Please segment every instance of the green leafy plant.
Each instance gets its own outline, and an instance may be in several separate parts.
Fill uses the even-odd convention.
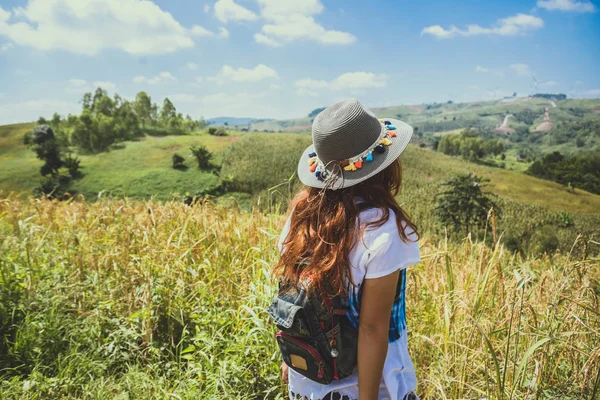
[[[437,196],[436,200],[435,213],[440,222],[445,226],[450,227],[453,231],[458,232],[462,231],[466,233],[475,232],[485,227],[489,211],[494,208],[495,215],[499,215],[500,211],[498,205],[492,200],[491,195],[483,191],[484,183],[490,181],[471,174],[466,174],[454,177],[442,183],[443,190]]]
[[[213,155],[205,146],[202,145],[198,146],[193,146],[189,148],[193,156],[196,158],[198,167],[200,169],[209,169],[211,166],[211,160],[213,159]]]

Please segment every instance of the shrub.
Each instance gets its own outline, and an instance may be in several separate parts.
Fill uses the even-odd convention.
[[[176,153],[172,155],[172,167],[175,169],[184,169],[187,167],[184,165],[185,159],[185,158],[180,155]]]
[[[500,211],[498,207],[492,200],[490,196],[482,190],[483,183],[490,181],[471,174],[457,176],[441,184],[447,188],[438,194],[436,200],[435,214],[442,224],[448,225],[456,232],[463,231],[467,233],[478,230],[484,227],[490,209],[494,208],[495,213],[499,215]]]
[[[199,169],[209,169],[211,166],[211,159],[213,158],[213,154],[204,146],[203,145],[194,147],[194,146],[190,147],[190,151],[191,151],[193,156],[196,158]]]
[[[513,253],[520,253],[523,251],[521,243],[522,241],[518,236],[510,234],[506,234],[503,239],[503,243],[506,248]]]
[[[533,247],[535,252],[539,254],[550,254],[554,253],[558,249],[560,244],[559,239],[553,227],[549,226],[544,226],[539,231],[535,232],[532,238]]]
[[[208,130],[209,135],[218,136],[227,136],[227,132],[222,128],[210,127]]]
[[[567,212],[560,212],[557,214],[559,221],[559,226],[562,228],[567,228],[573,226],[574,223],[571,214]]]

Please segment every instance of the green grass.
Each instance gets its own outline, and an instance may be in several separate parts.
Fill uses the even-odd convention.
[[[221,155],[225,148],[238,139],[240,132],[231,132],[230,136],[220,137],[210,136],[205,131],[191,135],[155,137],[147,136],[139,141],[119,143],[109,152],[92,155],[78,155],[81,159],[83,178],[75,181],[71,188],[88,199],[95,199],[101,191],[107,194],[124,195],[135,198],[147,198],[154,196],[158,199],[166,200],[176,193],[184,194],[188,192],[192,193],[217,183],[218,178],[210,172],[198,170],[189,150],[190,146],[204,145],[215,154],[214,165],[221,165]],[[40,181],[39,169],[43,163],[22,143],[22,135],[32,128],[32,123],[0,127],[0,188],[6,192],[30,194]],[[178,153],[186,158],[187,170],[176,170],[172,168],[171,158],[174,153]]]

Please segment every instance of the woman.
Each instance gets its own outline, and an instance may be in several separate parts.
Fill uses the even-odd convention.
[[[416,227],[395,200],[401,181],[401,167],[398,157],[406,147],[412,134],[412,128],[403,122],[392,119],[379,120],[355,99],[333,105],[322,112],[314,120],[312,130],[313,144],[304,153],[299,163],[298,176],[306,186],[293,201],[291,214],[281,235],[280,244],[281,258],[274,271],[279,277],[295,282],[309,276],[313,285],[324,285],[346,300],[346,316],[357,331],[356,367],[350,375],[327,384],[318,383],[301,374],[302,370],[282,363],[283,378],[287,382],[291,399],[342,399],[346,400],[403,399],[415,398],[416,376],[408,351],[405,315],[406,268],[420,261]],[[297,267],[298,259],[306,261],[301,270]]]

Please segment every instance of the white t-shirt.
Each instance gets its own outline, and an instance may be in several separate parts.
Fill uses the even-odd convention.
[[[420,255],[415,233],[409,228],[405,227],[405,231],[410,241],[406,243],[401,240],[394,213],[391,209],[388,221],[378,228],[370,226],[364,233],[363,240],[358,240],[350,254],[352,280],[356,286],[349,285],[349,308],[347,315],[353,324],[358,327],[360,306],[359,301],[361,287],[364,279],[372,279],[382,277],[401,269],[402,282],[390,316],[390,326],[388,350],[384,366],[378,399],[401,400],[416,389],[416,374],[408,350],[405,311],[406,268],[420,262]],[[289,368],[289,399],[304,399],[319,400],[332,391],[338,393],[345,399],[354,400],[358,399],[358,376],[356,368],[353,375],[327,385],[316,383]],[[381,217],[381,209],[368,209],[360,213],[360,227]],[[289,231],[289,218],[280,236],[279,250]]]

